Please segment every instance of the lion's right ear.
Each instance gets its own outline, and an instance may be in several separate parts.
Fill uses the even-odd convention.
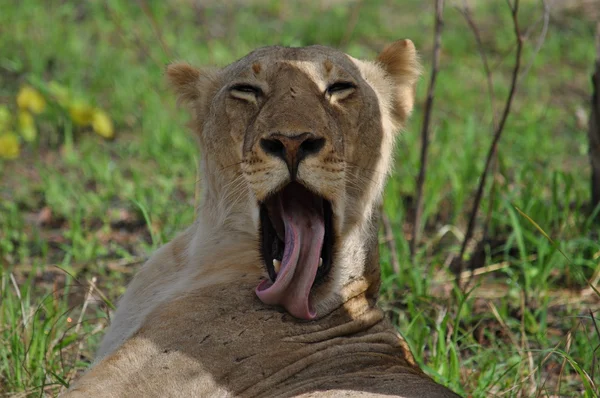
[[[217,76],[217,71],[213,69],[198,69],[184,62],[177,62],[167,65],[166,74],[169,82],[178,97],[178,102],[202,108],[206,105],[207,99],[212,95],[212,88]]]

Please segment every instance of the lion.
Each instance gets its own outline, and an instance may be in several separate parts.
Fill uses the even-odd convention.
[[[192,126],[200,143],[201,200],[194,224],[159,250],[146,263],[131,282],[119,305],[92,367],[66,392],[65,397],[95,396],[110,397],[334,397],[343,396],[454,397],[458,396],[424,374],[415,361],[406,343],[376,305],[380,282],[378,247],[378,210],[385,181],[389,173],[395,139],[412,111],[420,68],[415,48],[411,40],[401,40],[388,45],[373,62],[360,60],[325,46],[260,48],[223,69],[197,69],[183,62],[170,64],[165,72],[180,101],[191,109]]]

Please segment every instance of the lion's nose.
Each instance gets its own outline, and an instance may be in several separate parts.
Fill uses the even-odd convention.
[[[308,156],[316,154],[324,147],[325,139],[316,136],[312,133],[308,132],[298,134],[288,135],[280,133],[272,133],[266,138],[260,139],[260,146],[266,153],[272,156],[278,157],[285,161],[293,181],[296,178],[298,167],[301,161]]]

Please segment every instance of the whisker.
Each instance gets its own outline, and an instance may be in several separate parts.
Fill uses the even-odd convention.
[[[346,175],[348,176],[356,178],[363,181],[364,183],[364,180],[367,180],[374,184],[378,184],[378,182],[368,176],[358,174],[354,172],[350,172]],[[347,179],[346,179],[346,181],[351,181]]]
[[[223,166],[220,170],[222,171],[234,166],[243,164],[246,162],[243,160],[239,162],[238,162],[225,166]]]
[[[387,172],[384,172],[377,170],[369,168],[363,167],[357,164],[350,162],[346,161],[347,164],[352,166],[352,167],[360,170],[367,171],[384,175],[385,177],[387,174]]]

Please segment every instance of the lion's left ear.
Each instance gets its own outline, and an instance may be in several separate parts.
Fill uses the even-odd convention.
[[[214,84],[217,79],[218,71],[214,69],[198,69],[184,62],[177,62],[168,65],[166,71],[167,78],[172,88],[178,96],[178,102],[191,106],[197,110],[204,111],[207,104],[214,93]]]
[[[388,74],[395,85],[394,112],[394,116],[402,125],[412,111],[414,104],[416,83],[421,73],[421,69],[415,47],[412,41],[408,39],[404,39],[395,42],[387,46],[379,55],[377,60],[380,65]]]

